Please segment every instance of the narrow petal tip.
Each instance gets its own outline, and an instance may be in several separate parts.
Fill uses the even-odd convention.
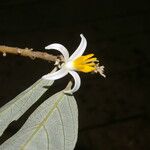
[[[81,41],[78,47],[72,55],[70,56],[69,60],[73,60],[82,55],[84,52],[87,46],[87,41],[85,37],[84,38],[83,34],[81,34],[80,33]]]
[[[49,80],[56,80],[61,78],[68,74],[68,70],[65,68],[63,68],[55,72],[46,74],[47,75],[42,76],[42,79]]]
[[[77,72],[73,71],[69,71],[70,75],[71,74],[74,79],[74,85],[72,89],[68,90],[66,90],[65,88],[64,93],[68,94],[72,94],[71,95],[79,89],[81,85],[81,81],[80,77]]]
[[[82,39],[84,37],[82,33],[81,32],[80,36]]]
[[[47,49],[53,49],[53,45],[52,47],[53,44],[49,44],[51,45],[48,45],[44,48]]]
[[[48,49],[53,49],[58,51],[64,56],[65,62],[69,57],[69,53],[67,49],[61,44],[57,43],[52,43],[54,44],[51,44],[45,47],[45,49],[50,50]]]

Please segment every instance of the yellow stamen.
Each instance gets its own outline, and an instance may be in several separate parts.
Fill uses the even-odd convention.
[[[73,61],[73,66],[75,70],[87,73],[90,72],[92,72],[96,70],[96,63],[94,62],[98,62],[97,58],[92,56],[94,56],[94,54],[89,54],[87,55],[78,57],[78,58]]]
[[[93,62],[98,62],[97,58],[95,57],[93,58],[91,58],[85,61],[86,63]]]

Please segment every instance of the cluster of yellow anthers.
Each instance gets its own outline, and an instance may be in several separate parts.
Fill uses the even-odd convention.
[[[45,49],[54,49],[60,51],[64,58],[64,62],[60,67],[59,62],[56,62],[56,65],[59,65],[60,70],[57,71],[53,73],[49,73],[49,74],[43,76],[42,78],[48,80],[56,80],[61,78],[68,74],[68,73],[72,75],[75,81],[74,87],[71,90],[67,91],[63,91],[66,93],[73,93],[78,90],[81,84],[81,80],[77,72],[75,71],[80,71],[86,73],[92,72],[99,73],[104,77],[105,77],[104,73],[104,66],[100,66],[99,63],[98,59],[95,57],[94,56],[93,58],[94,54],[82,55],[84,52],[86,48],[87,44],[87,42],[84,36],[81,33],[81,40],[80,44],[74,53],[69,57],[69,53],[68,51],[63,45],[56,43],[46,46]]]
[[[105,76],[103,73],[104,66],[99,66],[99,61],[96,57],[92,57],[95,55],[93,54],[89,54],[87,55],[81,56],[76,59],[73,61],[73,65],[75,70],[80,71],[86,73],[93,72],[97,73],[98,71],[104,78]]]

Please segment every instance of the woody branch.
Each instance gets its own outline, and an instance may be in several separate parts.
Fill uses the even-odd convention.
[[[14,47],[10,47],[2,45],[0,45],[0,53],[2,53],[4,57],[5,56],[7,55],[5,54],[12,54],[21,56],[28,57],[32,59],[37,59],[35,58],[40,59],[50,62],[52,62],[50,61],[54,62],[59,59],[61,59],[61,56],[56,56],[49,54],[45,52],[36,51],[32,51],[34,50],[32,49],[25,48],[25,49]]]

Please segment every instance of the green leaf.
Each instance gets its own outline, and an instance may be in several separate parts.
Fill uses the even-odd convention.
[[[18,119],[20,117],[38,100],[43,94],[44,93],[49,89],[45,88],[52,85],[54,81],[49,81],[41,79],[40,79],[30,87],[17,96],[12,100],[1,108],[0,111],[0,136],[2,135],[4,131],[11,122]]]
[[[78,126],[78,111],[76,102],[74,96],[70,95],[66,95],[63,91],[60,91],[42,103],[31,115],[20,130],[12,137],[2,144],[0,148],[2,150],[73,150],[75,146],[77,140]]]

